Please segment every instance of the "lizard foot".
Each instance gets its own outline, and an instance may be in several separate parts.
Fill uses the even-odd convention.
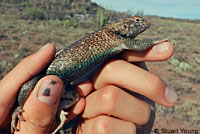
[[[26,121],[22,118],[21,113],[23,112],[22,107],[23,106],[18,106],[15,110],[12,115],[11,128],[11,133],[14,133],[14,131],[19,131],[19,129],[17,127],[17,119],[19,119],[21,121]]]
[[[56,128],[52,134],[56,134],[57,131],[58,133],[59,129],[61,129],[64,125],[64,124],[67,119],[67,117],[66,117],[68,114],[68,112],[66,112],[63,110],[61,110],[60,113],[60,117],[59,117],[60,119],[60,123],[58,127]]]

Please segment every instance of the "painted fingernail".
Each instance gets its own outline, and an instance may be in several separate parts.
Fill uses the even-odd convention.
[[[40,48],[37,52],[40,52],[47,48],[50,44],[49,43]]]
[[[170,43],[168,42],[164,42],[158,45],[155,45],[152,49],[154,52],[159,53],[165,52],[169,49]]]
[[[175,103],[177,100],[177,95],[175,91],[171,88],[167,86],[166,85],[165,92],[165,99],[166,99],[168,103]]]
[[[60,95],[61,86],[60,83],[56,82],[58,81],[50,80],[45,80],[42,84],[39,90],[38,96],[38,100],[45,103],[50,104],[48,105],[55,104],[57,100],[59,95]]]

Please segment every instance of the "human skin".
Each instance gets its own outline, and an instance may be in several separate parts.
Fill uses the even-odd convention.
[[[77,89],[81,97],[77,103],[72,108],[68,117],[69,121],[81,113],[81,117],[83,121],[78,125],[76,134],[87,134],[106,133],[122,134],[120,133],[132,134],[136,133],[136,125],[143,125],[147,123],[150,117],[151,110],[149,104],[141,100],[126,92],[119,87],[125,88],[130,91],[132,91],[145,96],[155,102],[167,107],[175,105],[177,97],[174,91],[169,87],[157,76],[137,66],[128,62],[159,61],[168,59],[172,54],[174,49],[172,44],[169,42],[163,42],[163,43],[155,45],[147,51],[144,52],[128,51],[122,53],[120,59],[111,60],[105,64],[98,74],[97,74],[92,78],[77,85]],[[25,120],[25,122],[20,122],[20,131],[14,133],[21,133],[46,134],[51,132],[53,127],[52,126],[56,113],[63,85],[62,80],[56,76],[50,75],[43,78],[39,81],[27,100],[24,105],[22,116]],[[52,44],[48,44],[37,52],[25,58],[10,72],[0,81],[0,128],[6,129],[10,123],[10,119],[17,94],[22,84],[33,76],[37,74],[51,61],[55,54],[55,48]],[[45,99],[41,94],[43,85],[49,86],[46,81],[56,81],[57,83],[55,86],[51,87],[54,94],[50,95],[49,99]]]

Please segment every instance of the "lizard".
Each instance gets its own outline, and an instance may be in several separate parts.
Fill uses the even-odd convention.
[[[78,100],[79,96],[76,90],[75,85],[87,79],[104,63],[115,55],[120,53],[125,50],[144,51],[151,47],[152,45],[160,43],[160,42],[169,41],[168,39],[164,40],[148,39],[138,40],[134,38],[143,32],[150,27],[150,23],[146,20],[141,17],[137,16],[133,16],[131,17],[125,18],[115,22],[108,24],[104,27],[97,31],[90,34],[75,42],[69,46],[57,52],[54,58],[50,64],[43,70],[39,74],[35,76],[31,79],[23,84],[19,92],[18,97],[18,101],[19,105],[12,114],[11,131],[12,132],[20,130],[16,128],[16,123],[17,117],[20,121],[24,121],[21,115],[23,111],[23,105],[34,87],[39,80],[43,77],[47,75],[55,75],[62,79],[64,83],[64,88],[61,99],[59,104],[57,113],[60,117],[60,124],[57,128],[53,133],[56,133],[64,124],[67,119],[66,117],[68,113],[69,108],[73,106]]]

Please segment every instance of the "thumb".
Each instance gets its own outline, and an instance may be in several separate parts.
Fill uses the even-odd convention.
[[[19,127],[20,125],[20,130],[15,133],[20,133],[45,134],[49,133],[56,114],[58,105],[60,98],[62,92],[63,86],[62,80],[56,76],[50,75],[43,78],[38,82],[36,86],[25,103],[23,107],[22,118],[26,121],[18,123]]]

